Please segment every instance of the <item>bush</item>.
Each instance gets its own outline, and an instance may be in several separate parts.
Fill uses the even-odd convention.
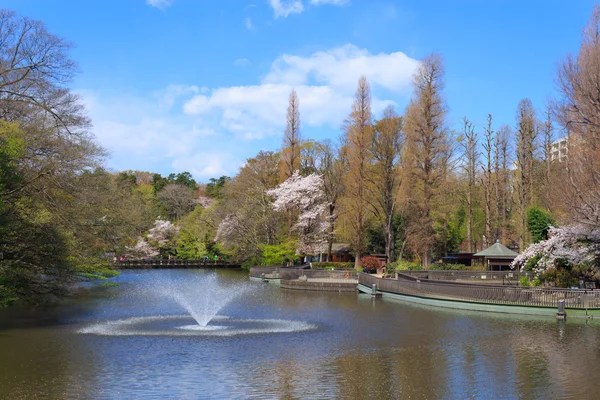
[[[367,268],[370,271],[376,271],[379,267],[380,269],[380,260],[377,258],[373,256],[365,256],[361,258],[361,264],[363,268]]]
[[[421,266],[422,265],[411,262],[404,260],[399,260],[394,262],[386,264],[386,269],[388,273],[392,273],[397,271],[416,270],[421,270]]]
[[[276,265],[283,265],[287,261],[293,261],[296,257],[296,245],[295,241],[290,240],[290,241],[275,245],[268,245],[264,244],[259,246],[262,252],[261,259],[261,265],[267,266]]]
[[[312,268],[315,269],[323,269],[327,270],[336,269],[334,270],[343,269],[353,269],[354,267],[354,263],[348,262],[313,262],[312,264]]]
[[[462,264],[458,264],[438,263],[432,263],[429,268],[431,270],[462,270],[466,267]]]
[[[522,276],[519,278],[519,282],[520,286],[524,287],[528,287],[532,285],[531,284],[527,276]]]
[[[548,233],[550,226],[554,225],[554,220],[548,213],[541,209],[536,207],[531,207],[527,213],[527,223],[528,229],[531,234],[531,238],[534,244],[544,240],[548,239]]]

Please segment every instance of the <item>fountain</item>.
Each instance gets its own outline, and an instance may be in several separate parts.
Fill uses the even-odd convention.
[[[236,287],[229,287],[220,285],[216,274],[205,275],[200,279],[191,279],[169,280],[163,283],[155,289],[164,297],[169,298],[175,301],[189,313],[197,323],[199,327],[207,327],[210,322],[216,317],[218,313],[224,306],[237,297],[242,295],[248,291],[249,285],[236,285]]]
[[[113,336],[232,336],[252,334],[294,332],[316,329],[315,325],[303,322],[274,319],[243,319],[220,315],[219,312],[239,297],[247,295],[254,286],[255,290],[264,290],[264,286],[247,282],[230,285],[224,285],[220,282],[216,273],[204,273],[195,275],[173,276],[168,275],[138,287],[136,297],[146,298],[151,305],[153,301],[159,305],[164,304],[165,299],[171,300],[180,308],[186,311],[187,315],[157,315],[125,318],[106,321],[90,325],[80,329],[78,333]]]

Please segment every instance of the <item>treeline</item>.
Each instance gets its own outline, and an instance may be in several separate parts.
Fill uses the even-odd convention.
[[[262,152],[248,160],[237,176],[226,184],[223,197],[216,205],[220,220],[216,240],[234,257],[254,263],[278,263],[307,254],[330,256],[333,242],[351,243],[358,268],[363,254],[385,253],[389,261],[408,260],[426,267],[450,252],[482,250],[498,241],[521,252],[530,244],[546,240],[550,226],[579,224],[585,228],[567,231],[592,231],[600,227],[600,156],[598,143],[600,118],[600,47],[598,30],[599,8],[595,7],[592,17],[585,30],[579,55],[566,55],[557,72],[559,98],[536,108],[527,97],[515,105],[515,120],[499,124],[490,115],[465,117],[458,131],[450,129],[444,92],[444,64],[441,55],[433,54],[422,60],[414,76],[412,99],[402,113],[389,106],[381,115],[372,115],[369,83],[365,77],[360,78],[352,107],[344,123],[339,141],[316,142],[301,136],[301,102],[294,90],[290,95],[283,143],[280,152]],[[598,235],[579,233],[581,238],[572,240],[571,252]],[[533,269],[549,257],[537,253],[536,258],[525,264],[523,268]],[[581,268],[598,269],[598,257],[591,257]],[[485,124],[475,125],[469,118],[485,118]],[[556,254],[552,259],[569,260]],[[585,254],[594,253],[587,247]]]
[[[490,113],[481,127],[465,116],[458,131],[451,130],[444,93],[444,62],[437,53],[424,58],[414,74],[412,99],[403,111],[388,107],[379,115],[372,114],[370,84],[364,76],[359,80],[353,103],[337,141],[314,141],[301,135],[301,102],[294,90],[290,95],[283,142],[280,151],[262,151],[247,161],[235,177],[212,178],[207,184],[198,184],[188,172],[163,176],[149,172],[129,171],[114,173],[103,169],[104,152],[93,140],[80,98],[68,88],[77,66],[68,56],[70,44],[48,32],[42,23],[18,16],[0,10],[0,301],[4,304],[19,299],[37,303],[64,294],[69,284],[77,280],[105,278],[116,274],[112,268],[115,257],[144,258],[169,255],[182,258],[221,257],[249,266],[277,264],[311,255],[329,259],[336,243],[349,243],[359,268],[362,255],[385,253],[389,262],[412,262],[426,267],[450,252],[480,250],[498,240],[521,251],[534,242],[546,243],[520,262],[525,269],[585,268],[589,276],[597,276],[600,216],[600,58],[599,10],[597,6],[584,33],[580,53],[566,56],[557,71],[559,98],[538,110],[527,98],[516,104],[515,120],[499,125]],[[550,225],[579,225],[559,232],[565,238],[562,254],[544,255],[561,246],[545,241]],[[554,140],[567,136],[565,155],[555,154]]]
[[[90,133],[90,120],[86,117],[80,98],[68,88],[77,66],[69,57],[70,44],[47,31],[43,23],[14,15],[11,11],[0,10],[0,305],[22,300],[34,303],[44,302],[65,294],[70,284],[80,280],[105,279],[118,273],[113,269],[114,256],[127,252],[153,225],[157,215],[176,220],[193,210],[198,202],[198,186],[189,173],[173,174],[164,178],[157,174],[138,172],[110,173],[102,167],[106,154],[94,141]]]

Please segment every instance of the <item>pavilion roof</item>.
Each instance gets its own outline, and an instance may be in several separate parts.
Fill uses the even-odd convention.
[[[498,241],[496,243],[484,250],[473,255],[477,257],[496,258],[514,258],[519,254],[509,249]]]

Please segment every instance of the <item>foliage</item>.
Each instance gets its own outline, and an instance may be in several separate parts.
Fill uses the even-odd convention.
[[[172,173],[166,178],[157,173],[152,175],[152,181],[153,193],[156,195],[163,190],[166,186],[171,185],[178,185],[186,188],[191,191],[197,190],[197,185],[191,174],[186,171],[181,173],[176,174]]]
[[[227,176],[222,176],[217,179],[213,178],[210,178],[209,182],[206,186],[205,191],[206,196],[213,198],[221,198],[223,195],[223,190],[226,184],[231,178]]]
[[[278,265],[284,265],[288,262],[292,262],[297,259],[296,252],[296,245],[295,241],[291,240],[275,245],[260,245],[262,252],[260,260],[260,264],[265,266]]]
[[[343,269],[354,269],[354,263],[348,262],[312,262],[312,269],[336,269],[334,270]]]
[[[299,175],[299,171],[294,171],[293,175],[275,188],[267,191],[267,195],[274,197],[273,206],[274,210],[280,212],[298,212],[297,222],[292,226],[298,231],[297,252],[307,254],[316,254],[323,252],[325,243],[324,236],[328,226],[324,216],[327,206],[323,198],[323,192],[321,189],[323,182],[321,176],[314,174],[309,175],[305,177]]]
[[[553,281],[557,286],[566,287],[570,286],[581,277],[594,280],[600,279],[599,266],[600,242],[600,229],[585,225],[573,225],[549,229],[549,238],[540,242],[531,245],[512,262],[511,267],[523,270],[532,270],[543,282]]]
[[[375,270],[380,268],[380,260],[377,258],[373,256],[363,256],[361,259],[361,266],[366,268],[370,270]]]
[[[528,229],[531,235],[531,239],[533,243],[537,243],[543,240],[548,239],[548,231],[553,224],[555,223],[552,217],[548,213],[537,207],[531,207],[527,212],[527,223]]]
[[[456,271],[465,269],[465,266],[462,264],[441,263],[440,263],[437,262],[435,263],[430,264],[429,269],[432,270],[456,270]]]
[[[397,261],[390,263],[386,264],[386,268],[388,272],[402,271],[411,270],[422,270],[421,265],[416,263],[404,260],[397,260]]]

